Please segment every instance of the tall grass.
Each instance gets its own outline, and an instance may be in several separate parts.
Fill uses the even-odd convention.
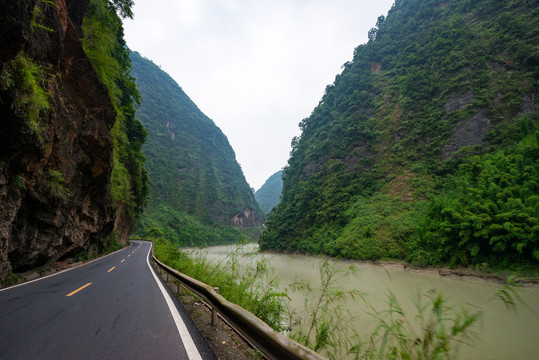
[[[367,295],[356,290],[346,291],[335,285],[340,278],[355,273],[354,267],[345,270],[325,261],[321,261],[320,272],[321,287],[315,291],[307,284],[303,282],[293,283],[292,288],[301,292],[305,300],[305,310],[301,314],[294,316],[290,328],[292,338],[331,359],[417,359],[424,360],[447,359],[457,359],[462,345],[472,346],[475,339],[479,336],[477,332],[477,323],[483,317],[486,304],[479,306],[469,304],[463,305],[450,304],[443,295],[431,290],[424,293],[418,292],[413,302],[415,306],[414,311],[406,311],[392,292],[388,292],[385,310],[379,310],[367,300]],[[357,331],[357,320],[344,305],[349,300],[357,301],[364,306],[368,315],[375,325],[371,333],[362,337]],[[523,302],[510,278],[507,284],[501,289],[494,293],[488,301],[502,301],[510,310],[516,310],[517,305]]]
[[[287,333],[291,338],[331,359],[419,359],[424,360],[457,359],[462,345],[471,345],[478,336],[477,323],[482,318],[485,305],[479,306],[469,305],[465,306],[450,304],[444,296],[432,290],[424,293],[418,292],[414,301],[414,311],[406,311],[392,292],[388,293],[386,307],[380,311],[367,300],[367,295],[356,290],[346,291],[337,285],[339,280],[356,272],[354,266],[344,269],[322,259],[319,271],[321,286],[315,289],[307,282],[295,281],[290,287],[291,291],[299,292],[304,300],[304,310],[298,312],[288,308],[285,301],[287,294],[277,290],[278,284],[267,258],[253,260],[254,255],[241,250],[241,245],[219,262],[212,262],[200,252],[190,256],[178,250],[176,246],[164,239],[155,239],[155,256],[170,266],[212,286],[217,286],[224,297],[250,311],[277,330]],[[348,301],[355,301],[364,306],[366,313],[375,326],[369,335],[360,335],[357,329],[357,319],[346,307]],[[510,280],[507,285],[495,293],[489,301],[500,300],[509,308],[514,310],[521,299]]]
[[[349,325],[355,318],[345,306],[348,300],[355,300],[364,299],[364,294],[357,290],[345,291],[335,284],[341,278],[354,274],[357,270],[352,266],[345,269],[337,267],[326,261],[321,261],[319,269],[321,284],[320,289],[313,289],[309,283],[297,280],[291,284],[291,290],[301,293],[304,303],[304,308],[299,313],[289,308],[289,329],[291,338],[318,352],[322,353],[332,359],[343,359],[347,354],[349,349],[355,346],[354,339],[358,336],[353,327]]]
[[[241,244],[232,252],[228,254],[227,258],[217,263],[212,262],[199,253],[192,257],[178,250],[176,246],[166,240],[160,239],[154,239],[154,254],[159,260],[176,269],[211,286],[219,288],[219,293],[224,296],[227,300],[244,308],[257,316],[277,331],[286,330],[283,321],[286,310],[283,300],[285,293],[277,291],[277,283],[267,259],[262,259],[255,262],[251,261],[253,257],[241,250]]]

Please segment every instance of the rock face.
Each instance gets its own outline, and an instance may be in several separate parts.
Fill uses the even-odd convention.
[[[258,212],[251,208],[247,207],[242,211],[234,215],[231,221],[233,226],[240,229],[254,227],[262,223],[264,219],[259,216]]]
[[[113,230],[116,216],[109,189],[112,161],[112,143],[110,132],[116,115],[106,90],[99,80],[80,43],[81,24],[89,0],[54,0],[54,7],[38,0],[0,0],[0,64],[3,77],[0,89],[0,227],[0,280],[4,278],[8,271],[19,272],[79,253],[98,251]],[[16,66],[16,59],[29,61],[40,70],[40,84],[48,94],[48,106],[41,106],[36,120],[30,121],[27,113],[21,110],[21,89],[15,89],[6,83],[6,78]]]
[[[484,145],[485,143],[484,138],[489,128],[490,120],[484,115],[485,111],[481,110],[479,112],[470,118],[459,121],[453,128],[453,132],[451,136],[443,147],[442,150],[442,160],[446,160],[454,153],[464,146]]]

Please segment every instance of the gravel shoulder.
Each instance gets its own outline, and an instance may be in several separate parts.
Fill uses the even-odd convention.
[[[215,326],[211,326],[211,310],[205,305],[201,299],[183,287],[179,295],[177,293],[177,283],[172,280],[170,281],[165,281],[170,288],[181,302],[202,335],[206,340],[219,360],[257,359],[262,359],[261,354],[252,348],[231,328],[221,319],[219,318]]]

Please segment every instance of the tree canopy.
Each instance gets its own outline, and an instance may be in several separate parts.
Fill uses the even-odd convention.
[[[423,264],[439,264],[489,266],[516,264],[536,266],[538,262],[535,239],[539,238],[535,200],[538,195],[537,180],[536,93],[539,71],[539,10],[535,1],[515,0],[501,2],[493,0],[440,2],[436,0],[398,0],[385,17],[381,15],[369,36],[369,42],[355,48],[353,59],[345,64],[311,115],[300,122],[301,136],[293,139],[291,156],[283,173],[284,186],[281,201],[271,214],[261,238],[262,249],[319,253],[359,259],[404,258]]]

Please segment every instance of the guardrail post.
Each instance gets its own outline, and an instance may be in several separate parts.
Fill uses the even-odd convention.
[[[217,322],[217,311],[215,307],[216,306],[212,306],[212,311],[211,326],[215,326]],[[219,292],[219,288],[218,287],[214,287],[214,289],[217,293]]]
[[[181,283],[178,279],[177,288],[177,295],[180,295],[181,291],[181,287],[182,287]]]
[[[183,283],[178,281],[177,287],[178,293],[185,287],[203,299],[207,304],[211,305],[212,314],[211,325],[216,326],[218,315],[218,309],[227,310],[221,313],[222,318],[232,326],[249,343],[256,348],[268,359],[291,359],[298,360],[302,359],[323,360],[327,359],[308,348],[286,337],[282,334],[271,330],[269,326],[244,309],[239,308],[238,306],[230,307],[231,304],[221,296],[216,295],[219,290],[190,277],[175,270],[168,270],[170,275],[178,280],[182,279]],[[162,263],[154,257],[152,257],[157,270],[161,272]]]

